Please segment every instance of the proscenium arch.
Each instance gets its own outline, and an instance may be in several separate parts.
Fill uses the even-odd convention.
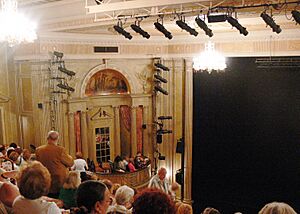
[[[86,97],[85,92],[85,90],[90,79],[93,75],[101,71],[102,70],[108,69],[113,70],[121,74],[127,81],[129,90],[131,94],[137,93],[136,92],[137,90],[135,85],[134,84],[135,80],[129,75],[129,72],[122,70],[116,66],[108,66],[105,64],[100,64],[91,69],[87,74],[83,80],[80,91],[80,97]]]

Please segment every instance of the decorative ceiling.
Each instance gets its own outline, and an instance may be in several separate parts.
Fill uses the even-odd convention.
[[[260,13],[267,9],[267,13],[272,14],[275,21],[282,29],[282,33],[297,34],[300,30],[300,25],[297,26],[291,15],[291,10],[296,9],[300,10],[300,1],[293,1],[289,0],[285,1],[243,0],[239,1],[231,0],[227,1],[185,0],[113,0],[97,0],[98,4],[93,0],[23,0],[18,3],[21,10],[38,23],[38,35],[42,37],[51,35],[53,37],[66,35],[76,37],[83,36],[87,37],[116,36],[122,37],[112,28],[119,20],[125,30],[131,33],[135,37],[143,38],[132,30],[129,26],[137,21],[137,17],[140,22],[140,26],[152,36],[168,40],[159,32],[155,28],[153,24],[156,20],[162,21],[166,29],[172,33],[174,38],[177,36],[181,37],[192,38],[187,32],[178,27],[175,23],[182,16],[188,25],[196,29],[199,33],[198,37],[203,37],[208,38],[205,34],[195,22],[195,18],[198,15],[205,17],[208,12],[216,14],[230,14],[237,19],[240,24],[248,30],[250,36],[258,32],[262,34],[265,32],[276,35],[269,26],[268,28],[260,16]],[[237,37],[244,37],[234,28],[227,22],[208,23],[208,27],[212,29],[214,36],[218,34],[224,34],[233,35]],[[263,5],[258,7],[255,5]]]

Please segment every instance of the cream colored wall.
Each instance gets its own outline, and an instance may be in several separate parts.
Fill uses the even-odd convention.
[[[0,107],[2,112],[3,120],[3,126],[3,130],[0,130],[4,139],[4,144],[10,144],[11,142],[15,142],[22,145],[20,134],[19,112],[18,103],[16,81],[16,73],[14,67],[13,61],[8,57],[11,53],[4,44],[0,49]]]

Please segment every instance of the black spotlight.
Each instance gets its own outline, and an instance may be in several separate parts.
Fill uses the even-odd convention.
[[[273,32],[276,32],[278,34],[282,31],[279,25],[276,24],[272,17],[271,17],[267,14],[265,13],[267,12],[262,12],[264,13],[260,13],[262,14],[260,15],[267,25],[268,25],[272,28]]]
[[[162,134],[157,134],[156,138],[156,142],[157,144],[161,144],[162,142]]]
[[[121,34],[126,38],[130,40],[132,39],[132,35],[128,32],[124,30],[121,26],[117,25],[113,26],[113,27],[115,30],[116,31],[120,34]]]
[[[239,30],[240,34],[244,34],[242,35],[246,36],[248,35],[248,32],[245,27],[242,26],[237,20],[230,16],[228,16],[227,19],[228,22],[234,27],[238,30]]]
[[[65,68],[64,65],[60,65],[58,68],[58,70],[70,76],[74,76],[76,73],[73,71],[71,71]]]
[[[300,12],[295,10],[294,10],[291,12],[294,19],[299,25],[300,23]]]
[[[95,0],[96,4],[99,5],[104,1],[102,0]]]
[[[54,51],[53,54],[54,56],[60,59],[62,58],[64,54],[61,52]]]
[[[161,153],[159,153],[158,159],[161,160],[165,160],[165,156],[161,155]]]
[[[150,37],[149,33],[143,30],[140,26],[136,24],[132,24],[131,27],[135,32],[140,34],[141,35],[145,38],[149,39]]]
[[[58,87],[65,90],[73,92],[75,91],[75,89],[71,87],[66,83],[62,84],[64,83],[60,83],[56,85],[58,86],[56,87]]]
[[[203,30],[204,30],[205,34],[209,36],[210,37],[214,36],[213,35],[212,30],[208,28],[208,27],[205,22],[198,17],[197,18],[196,16],[195,21],[199,27]]]
[[[164,94],[164,95],[168,95],[168,92],[160,86],[159,85],[155,85],[157,86],[154,86],[155,91],[158,91]]]
[[[155,22],[154,25],[156,29],[165,35],[165,37],[171,40],[173,37],[171,33],[167,30],[166,29],[163,25],[158,22]]]
[[[155,63],[154,66],[165,71],[169,71],[169,68],[160,63]]]
[[[167,83],[168,82],[167,79],[166,79],[159,75],[158,74],[154,74],[154,78],[164,83]]]
[[[188,24],[181,20],[177,20],[176,23],[180,28],[186,31],[192,35],[197,36],[198,34],[198,33],[195,29],[191,28]]]
[[[172,118],[172,116],[160,116],[159,115],[158,120],[171,120]]]
[[[172,132],[172,130],[166,130],[161,129],[157,130],[157,135],[167,134],[171,134]]]

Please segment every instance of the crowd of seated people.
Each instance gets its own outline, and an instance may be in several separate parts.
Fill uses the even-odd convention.
[[[138,152],[135,158],[126,156],[122,158],[120,155],[116,156],[113,163],[113,172],[122,172],[120,173],[129,172],[134,172],[140,169],[142,169],[146,167],[150,164],[150,159],[144,156],[143,156],[141,152]]]
[[[14,143],[8,147],[0,146],[1,167],[0,168],[0,214],[20,213],[45,214],[67,213],[80,214],[94,213],[125,214],[129,213],[138,214],[192,214],[193,210],[191,206],[176,199],[176,193],[180,187],[175,183],[167,186],[166,171],[162,167],[153,178],[148,188],[138,191],[128,186],[114,183],[107,179],[101,180],[94,174],[87,171],[88,167],[81,153],[77,153],[74,166],[69,168],[69,172],[60,189],[58,198],[49,197],[49,192],[51,184],[51,174],[43,164],[35,160],[35,155],[28,150],[23,150]],[[138,153],[135,158],[121,157],[116,158],[116,168],[129,172],[145,167],[149,164],[149,160]],[[278,202],[274,202],[265,205],[258,214],[296,214],[296,211],[286,203]],[[206,214],[220,214],[221,212],[214,208],[208,207],[201,213]],[[2,162],[9,162],[4,164],[6,169],[2,168]],[[130,170],[132,164],[134,170]],[[159,185],[161,181],[163,186]]]

